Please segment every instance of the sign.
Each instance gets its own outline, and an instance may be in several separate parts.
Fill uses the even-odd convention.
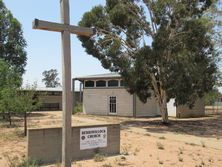
[[[91,149],[96,148],[107,147],[107,127],[99,127],[95,128],[84,128],[80,129],[80,150]]]

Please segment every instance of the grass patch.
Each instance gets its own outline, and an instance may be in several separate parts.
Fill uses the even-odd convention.
[[[26,159],[28,158],[20,160],[18,156],[14,156],[12,157],[8,155],[10,154],[6,153],[5,155],[4,153],[4,157],[7,159],[8,165],[8,167],[40,167],[40,162],[32,159]]]
[[[181,148],[180,146],[179,150],[179,154],[183,154],[184,148]]]
[[[163,161],[159,160],[159,164],[162,165],[163,165]]]
[[[121,154],[124,155],[129,155],[129,147],[127,146],[122,146],[122,150]]]
[[[161,139],[163,140],[166,139],[164,136],[162,136],[158,138]]]
[[[157,148],[161,150],[164,150],[164,145],[159,142],[155,143],[157,144]]]
[[[23,131],[17,128],[15,130],[6,132],[1,134],[0,137],[0,141],[15,141],[19,140],[24,139],[24,136]]]
[[[134,152],[135,157],[137,154],[140,150],[141,149],[136,148]]]
[[[125,161],[126,159],[126,157],[125,156],[121,156],[121,158],[120,159]]]
[[[62,167],[62,164],[59,162],[57,162],[56,165],[56,167]]]
[[[181,162],[183,162],[183,158],[181,157],[180,157],[177,159]]]
[[[20,166],[18,167],[40,167],[40,162],[39,162],[35,160],[28,159],[24,159],[20,164]]]
[[[145,136],[151,136],[151,134],[147,133],[146,132]]]
[[[94,155],[94,161],[97,162],[101,162],[105,160],[105,156],[101,154],[98,153]]]
[[[208,162],[213,163],[213,159],[211,157],[210,159],[209,157]]]
[[[102,165],[102,167],[112,167],[112,165],[110,164],[106,164]]]
[[[73,114],[82,113],[83,111],[83,104],[81,103],[77,103],[74,108],[73,110]]]
[[[201,145],[204,149],[206,146],[204,141],[201,141]]]
[[[193,143],[188,143],[186,142],[185,144],[193,146],[197,146],[197,144]]]

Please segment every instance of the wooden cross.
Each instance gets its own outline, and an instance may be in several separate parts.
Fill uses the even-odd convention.
[[[63,113],[62,138],[62,166],[65,167],[71,167],[71,154],[70,150],[71,144],[71,126],[72,106],[71,80],[71,59],[70,34],[75,34],[79,35],[90,36],[94,34],[95,33],[93,29],[74,26],[70,25],[69,0],[60,0],[61,18],[61,23],[57,23],[45,21],[40,20],[36,19],[33,22],[33,29],[47,30],[50,31],[61,32],[62,42],[62,80],[63,90],[62,97],[63,107],[62,105]]]

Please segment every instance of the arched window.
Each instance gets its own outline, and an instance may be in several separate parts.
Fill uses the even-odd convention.
[[[109,81],[108,82],[108,87],[118,87],[118,80],[111,80]]]
[[[96,87],[106,87],[106,81],[102,80],[98,80],[100,81],[96,81]]]
[[[86,89],[88,87],[94,87],[94,81],[85,81],[85,85]]]

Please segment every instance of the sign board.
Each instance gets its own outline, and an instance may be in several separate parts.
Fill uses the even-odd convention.
[[[81,128],[80,131],[80,150],[91,149],[96,148],[107,147],[107,127],[99,127],[95,128]]]

